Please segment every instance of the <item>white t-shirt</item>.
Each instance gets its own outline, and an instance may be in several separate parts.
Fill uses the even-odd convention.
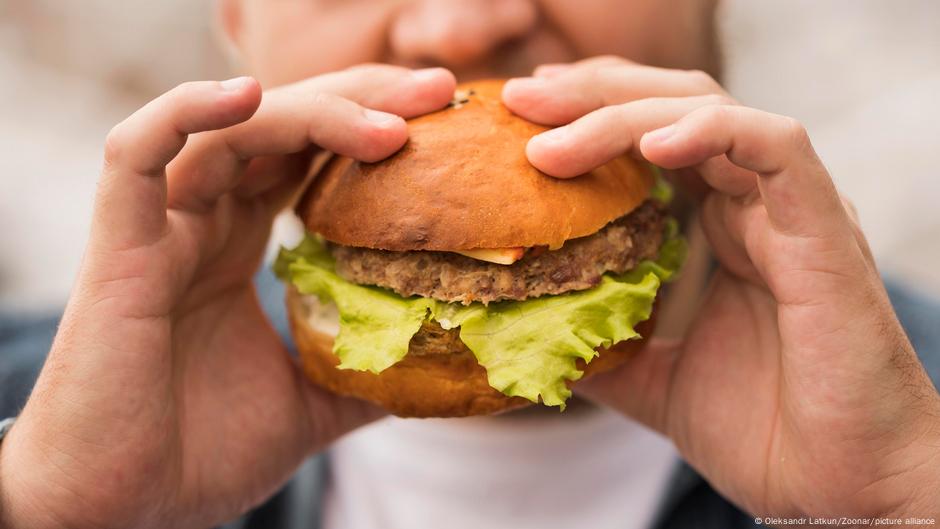
[[[595,409],[583,409],[575,413],[453,419],[385,419],[348,435],[331,448],[331,475],[324,502],[324,529],[419,529],[423,528],[472,529],[544,529],[586,527],[594,529],[645,529],[651,525],[668,480],[677,463],[677,455],[670,441],[612,412]]]

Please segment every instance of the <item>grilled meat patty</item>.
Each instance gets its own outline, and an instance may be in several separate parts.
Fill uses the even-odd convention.
[[[416,295],[451,302],[469,303],[476,302],[489,303],[504,300],[519,300],[592,288],[599,283],[602,275],[607,272],[621,273],[629,270],[642,260],[656,257],[663,238],[665,213],[657,203],[648,200],[632,212],[610,223],[595,234],[567,241],[562,248],[552,251],[529,250],[523,258],[510,265],[502,265],[478,260],[451,252],[425,251],[398,252],[336,245],[330,245],[339,275],[352,282],[388,288],[405,297]]]

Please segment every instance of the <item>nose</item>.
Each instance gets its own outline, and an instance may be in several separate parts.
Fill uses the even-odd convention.
[[[404,5],[392,23],[389,36],[391,52],[403,61],[436,64],[451,67],[465,66],[477,62],[506,42],[523,36],[535,27],[538,18],[534,0],[415,0]]]

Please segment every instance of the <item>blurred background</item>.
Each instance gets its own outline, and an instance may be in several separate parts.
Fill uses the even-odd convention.
[[[239,72],[213,29],[212,2],[185,0],[0,0],[0,265],[0,307],[22,313],[56,309],[64,303],[79,262],[88,229],[103,140],[111,126],[156,95],[185,80],[226,78]],[[796,117],[806,125],[817,148],[843,192],[855,201],[882,271],[919,290],[940,297],[940,96],[940,2],[925,0],[886,2],[879,0],[788,1],[726,0],[720,14],[727,66],[726,85],[743,103]]]

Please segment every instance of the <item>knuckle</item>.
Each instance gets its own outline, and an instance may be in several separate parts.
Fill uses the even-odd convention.
[[[731,112],[731,107],[727,105],[716,104],[714,105],[710,105],[703,107],[698,111],[704,116],[706,120],[712,123],[719,123],[728,121],[732,117]]]
[[[201,86],[201,82],[189,81],[178,84],[166,94],[171,104],[175,101],[185,100],[193,96]]]
[[[854,212],[856,211],[856,206],[855,206],[853,201],[844,195],[840,194],[840,198],[846,208],[849,209]]]
[[[729,96],[724,94],[710,94],[705,97],[706,105],[715,106],[733,106],[737,104],[735,100]]]
[[[127,125],[125,120],[110,129],[105,139],[104,150],[104,164],[106,168],[119,164],[123,153],[126,149],[127,141]]]
[[[581,86],[593,92],[603,91],[604,89],[617,86],[620,82],[625,70],[630,68],[630,64],[615,56],[603,56],[594,59],[589,63],[580,68],[576,68],[573,74],[574,77]]]
[[[346,103],[346,99],[340,96],[328,92],[316,91],[308,93],[308,108],[318,109],[325,108],[329,108]]]
[[[408,70],[404,68],[386,64],[367,62],[348,67],[345,71],[357,75],[384,74],[402,73]]]
[[[607,66],[599,66],[578,72],[578,81],[590,90],[596,93],[602,87],[606,87],[616,82],[616,71],[619,68],[614,68]],[[603,101],[598,101],[598,104],[603,104]]]
[[[611,54],[597,56],[594,60],[595,64],[602,66],[628,66],[633,64],[633,63],[619,56]]]
[[[655,105],[657,101],[649,99],[644,100],[630,101],[629,102],[603,107],[593,112],[598,117],[604,120],[611,120],[621,123],[630,123],[636,120],[637,116],[642,114],[650,105]],[[578,127],[580,123],[576,122],[569,127]]]
[[[364,63],[360,63],[346,68],[346,71],[351,72],[358,72],[371,70],[381,68],[382,64],[371,62]]]
[[[857,208],[853,202],[853,201],[843,195],[840,195],[840,198],[844,207],[850,218],[855,224],[860,225],[859,220],[859,216]]]
[[[738,108],[734,106],[724,105],[706,105],[691,112],[688,117],[693,126],[699,130],[722,130],[727,124],[735,121],[738,117],[737,112],[739,112]]]
[[[711,75],[704,71],[695,69],[697,70],[687,70],[685,73],[689,83],[697,90],[704,93],[723,92],[723,90],[720,85]]]
[[[809,147],[810,141],[808,133],[804,125],[796,119],[791,117],[785,117],[783,120],[783,127],[784,133],[789,142],[793,147],[801,150]]]

